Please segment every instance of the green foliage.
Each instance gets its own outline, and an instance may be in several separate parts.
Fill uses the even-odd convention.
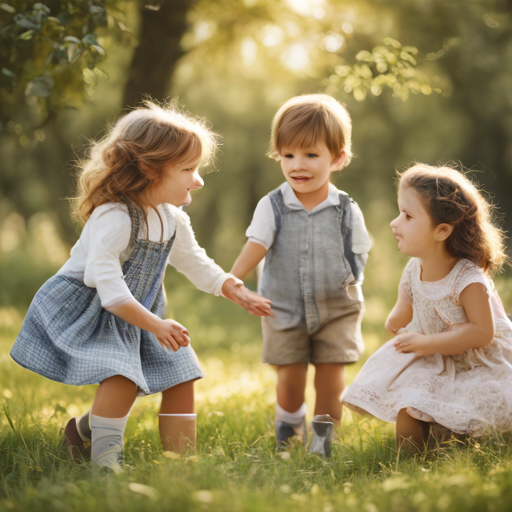
[[[52,113],[66,107],[79,107],[87,93],[87,89],[93,81],[94,71],[106,55],[105,50],[98,41],[96,35],[97,30],[107,26],[106,2],[102,0],[82,0],[78,1],[56,0],[44,2],[35,2],[31,0],[11,0],[10,4],[0,3],[0,117],[4,122],[12,116],[13,106],[20,104],[20,100],[25,97],[29,109],[35,110],[40,124]]]
[[[421,93],[427,95],[433,92],[426,75],[418,69],[416,57],[418,53],[418,48],[411,46],[404,46],[397,40],[390,38],[384,38],[383,45],[373,48],[372,52],[361,50],[355,57],[361,64],[335,66],[335,73],[325,80],[329,93],[337,94],[337,89],[335,84],[339,83],[345,93],[351,93],[357,101],[363,101],[369,92],[378,97],[382,92],[383,88],[388,88],[393,91],[393,95],[399,97],[403,100],[407,100],[410,93],[416,94]],[[441,88],[435,88],[434,91],[440,93]]]

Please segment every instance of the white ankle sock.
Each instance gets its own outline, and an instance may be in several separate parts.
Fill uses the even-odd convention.
[[[305,401],[297,411],[293,412],[289,412],[285,410],[276,402],[275,409],[275,421],[283,421],[293,426],[298,426],[302,423],[307,412],[307,406]]]
[[[92,435],[91,458],[93,464],[99,466],[105,466],[109,467],[118,466],[122,458],[122,454],[124,433],[129,414],[121,418],[107,418],[98,416],[91,414],[90,419]]]

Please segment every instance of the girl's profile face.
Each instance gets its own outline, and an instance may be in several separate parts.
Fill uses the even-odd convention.
[[[400,185],[398,195],[399,215],[390,223],[393,233],[398,241],[398,249],[403,253],[412,257],[423,257],[428,255],[436,243],[435,235],[435,228],[424,204],[423,200],[413,188],[402,185]]]
[[[200,188],[204,185],[204,180],[198,175],[198,167],[201,161],[200,158],[195,157],[186,159],[180,163],[171,163],[164,167],[162,181],[157,185],[152,188],[149,195],[151,203],[155,206],[162,203],[168,203],[178,207],[190,204],[192,200],[190,192]]]

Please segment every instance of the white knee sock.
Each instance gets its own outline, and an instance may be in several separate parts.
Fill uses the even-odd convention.
[[[92,435],[91,458],[93,465],[113,468],[118,467],[122,459],[123,443],[124,433],[129,414],[121,418],[107,418],[98,416],[91,414],[90,419]]]
[[[285,410],[276,402],[275,409],[275,421],[283,421],[287,423],[292,426],[298,426],[302,424],[305,416],[307,412],[307,406],[305,401],[298,410],[294,412],[289,412]]]

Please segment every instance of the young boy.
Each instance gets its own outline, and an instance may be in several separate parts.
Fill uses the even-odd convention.
[[[244,279],[265,256],[265,262],[259,286],[260,294],[271,300],[274,317],[263,318],[263,362],[277,366],[278,377],[275,422],[278,447],[283,447],[292,436],[297,435],[306,439],[305,416],[307,407],[304,402],[307,368],[310,361],[315,367],[316,406],[310,450],[330,457],[333,425],[341,420],[342,409],[340,398],[345,386],[343,365],[357,361],[364,348],[361,333],[361,321],[364,309],[361,287],[364,267],[371,244],[361,211],[356,203],[329,182],[330,173],[344,168],[351,160],[351,119],[345,108],[329,95],[313,94],[293,98],[283,105],[273,120],[270,156],[280,161],[286,182],[260,200],[246,234],[249,239],[230,272],[239,278]]]

